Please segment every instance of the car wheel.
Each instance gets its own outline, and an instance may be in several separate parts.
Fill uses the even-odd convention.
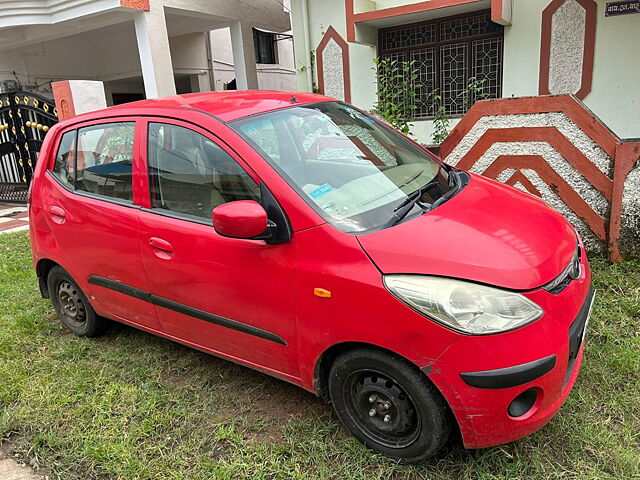
[[[47,285],[53,307],[64,325],[75,334],[79,336],[90,337],[94,337],[99,335],[104,331],[107,322],[106,319],[99,317],[93,309],[82,291],[68,273],[59,266],[55,266],[50,271],[47,278]]]
[[[396,355],[376,350],[359,349],[347,352],[336,358],[331,368],[328,381],[330,399],[340,420],[354,436],[368,447],[387,456],[409,463],[420,462],[433,456],[447,443],[452,427],[452,419],[445,402],[441,395],[418,368]]]

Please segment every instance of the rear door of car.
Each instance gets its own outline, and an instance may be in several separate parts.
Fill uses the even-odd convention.
[[[131,117],[119,117],[74,125],[61,133],[55,156],[44,175],[40,194],[45,221],[37,227],[48,230],[42,236],[49,239],[49,249],[53,260],[59,263],[77,282],[86,293],[97,312],[157,330],[158,322],[152,305],[136,294],[148,288],[137,239],[139,207],[136,203],[137,189],[135,180],[140,159],[139,150],[140,135],[136,127],[136,119]]]
[[[270,246],[263,240],[234,239],[219,235],[212,226],[211,213],[215,206],[231,201],[244,200],[261,201],[260,180],[242,159],[224,142],[210,132],[191,123],[168,118],[146,118],[144,129],[147,133],[148,206],[140,211],[140,247],[152,297],[162,330],[172,337],[294,380],[297,373],[296,338],[293,289],[294,275],[293,260],[294,250],[293,241]]]

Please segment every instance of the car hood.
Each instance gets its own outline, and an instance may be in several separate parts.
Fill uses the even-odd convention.
[[[416,218],[383,230],[359,236],[361,246],[383,274],[399,273],[435,275],[465,279],[510,289],[523,290],[536,288],[554,279],[570,261],[576,249],[576,237],[573,227],[559,214],[538,198],[503,184],[473,174],[469,183],[461,192],[439,207]]]

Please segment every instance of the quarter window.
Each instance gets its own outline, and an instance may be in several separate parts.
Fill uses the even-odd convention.
[[[484,98],[499,98],[502,94],[503,27],[491,21],[490,11],[482,11],[467,15],[443,18],[432,21],[379,29],[379,54],[381,58],[399,62],[411,61],[418,74],[418,100],[414,118],[432,118],[435,114],[437,107],[434,102],[434,90],[442,99],[442,103],[448,115],[463,115],[476,100]],[[467,89],[473,77],[476,81],[476,88],[471,91]]]
[[[260,190],[258,185],[236,161],[221,148],[208,138],[187,128],[163,123],[150,123],[148,133],[148,151],[151,198],[152,207],[211,221],[212,212],[215,207],[224,203],[240,200],[249,200],[260,201]]]
[[[84,191],[129,202],[133,202],[132,179],[133,147],[135,122],[120,122],[86,127],[79,129],[78,133],[76,161],[77,165],[76,190]]]
[[[65,185],[70,188],[73,189],[75,178],[75,130],[64,133],[60,142],[53,170],[54,175]]]

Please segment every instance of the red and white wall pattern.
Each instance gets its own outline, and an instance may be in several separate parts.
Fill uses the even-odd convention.
[[[351,101],[350,84],[349,48],[347,43],[333,27],[329,26],[316,50],[316,57],[318,77],[318,84],[320,92],[328,96],[349,102]]]
[[[542,13],[539,89],[539,94],[561,94],[565,93],[574,94],[582,100],[591,90],[591,85],[593,70],[597,6],[594,0],[552,0]]]
[[[590,251],[602,251],[608,248],[612,260],[619,260],[621,250],[630,252],[638,247],[640,208],[640,169],[636,166],[640,156],[640,142],[623,142],[612,133],[574,96],[562,95],[493,100],[477,102],[442,144],[441,153],[447,163],[502,181],[541,197],[576,226]]]
[[[441,146],[441,154],[446,162],[509,184],[540,197],[562,214],[578,229],[588,248],[593,251],[607,251],[611,260],[618,261],[623,253],[640,254],[640,141],[622,141],[580,102],[591,92],[594,64],[597,15],[597,3],[593,0],[550,0],[541,17],[540,62],[538,85],[540,96],[482,101],[475,104],[456,126]],[[349,44],[330,26],[317,49],[319,86],[321,92],[342,99],[349,100]],[[347,42],[358,42],[358,23],[395,17],[477,3],[479,0],[430,0],[357,13],[354,0],[345,0],[346,34]],[[492,21],[505,25],[511,24],[511,2],[507,0],[491,0]]]

